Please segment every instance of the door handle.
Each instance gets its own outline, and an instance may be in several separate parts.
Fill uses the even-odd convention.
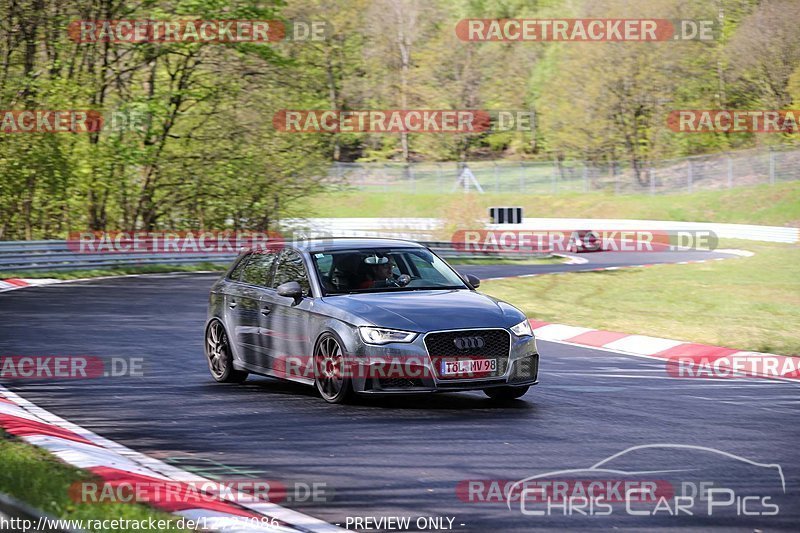
[[[230,309],[234,309],[236,307],[237,303],[235,299],[231,299],[228,305]]]
[[[266,307],[263,307],[261,310],[261,314],[265,316],[266,316],[271,312],[270,308]]]

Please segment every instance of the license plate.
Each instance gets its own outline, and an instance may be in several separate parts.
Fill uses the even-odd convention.
[[[441,361],[441,370],[440,374],[443,376],[467,376],[475,374],[483,374],[497,371],[497,359],[462,359],[460,360],[449,360]]]

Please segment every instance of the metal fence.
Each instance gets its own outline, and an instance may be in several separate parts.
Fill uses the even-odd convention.
[[[603,192],[617,194],[647,194],[688,193],[705,190],[718,190],[736,187],[800,180],[800,150],[748,150],[721,154],[697,156],[646,163],[634,168],[631,163],[622,161],[600,164],[578,161],[529,162],[493,161],[427,163],[335,163],[328,173],[332,182],[367,191],[380,192],[445,193],[463,190],[528,194],[549,194]]]
[[[172,265],[186,265],[208,263],[224,264],[233,260],[235,254],[184,253],[180,254],[140,253],[123,253],[119,252],[103,253],[82,253],[71,250],[66,241],[60,240],[49,240],[45,241],[10,241],[0,242],[0,272],[44,270],[53,271],[108,269],[125,266]]]

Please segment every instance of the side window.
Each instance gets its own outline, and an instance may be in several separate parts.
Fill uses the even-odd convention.
[[[271,283],[271,270],[277,256],[277,253],[266,253],[256,252],[250,255],[250,259],[243,270],[241,280],[242,282],[254,285],[269,287]]]
[[[421,278],[427,281],[431,281],[437,283],[447,283],[448,280],[429,262],[415,253],[410,253],[405,255],[417,270]]]
[[[231,272],[228,278],[235,281],[239,281],[243,270],[248,261],[250,257],[250,253],[242,257]]]
[[[333,254],[317,253],[314,255],[317,271],[322,275],[328,275],[331,273],[333,261]]]
[[[310,288],[308,276],[302,258],[299,253],[293,250],[287,249],[283,253],[279,262],[272,285],[274,288],[284,283],[292,281],[297,281],[303,289],[303,294],[306,296],[310,294]]]

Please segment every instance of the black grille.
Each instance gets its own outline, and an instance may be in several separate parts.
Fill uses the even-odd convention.
[[[512,382],[522,382],[536,379],[538,370],[538,356],[534,355],[524,357],[514,362],[509,381]]]
[[[394,378],[380,378],[378,381],[381,389],[403,389],[423,386],[422,380],[418,379]]]
[[[430,333],[425,338],[425,344],[428,352],[431,357],[438,377],[441,371],[440,360],[445,359],[476,358],[497,359],[497,370],[481,377],[493,377],[504,375],[507,369],[510,344],[510,336],[507,331],[500,329],[491,330],[465,330]]]

